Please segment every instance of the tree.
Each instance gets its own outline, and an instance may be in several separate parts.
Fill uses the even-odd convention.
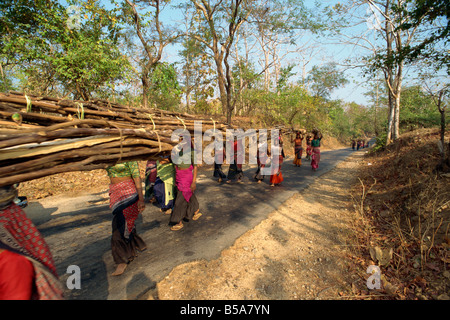
[[[344,76],[337,68],[335,63],[329,63],[323,66],[314,66],[310,72],[306,80],[310,84],[309,86],[314,97],[319,97],[325,99],[329,99],[332,91],[347,84],[348,80]]]
[[[441,162],[438,166],[438,170],[443,170],[446,164],[448,171],[450,168],[450,141],[447,145],[447,152],[446,149],[445,139],[446,123],[446,111],[448,104],[448,99],[450,95],[450,85],[447,83],[443,83],[436,82],[432,85],[428,84],[425,85],[427,92],[437,108],[440,114],[440,136],[439,145],[441,156]]]
[[[154,102],[158,109],[173,110],[177,108],[180,102],[182,91],[179,85],[177,77],[177,73],[173,64],[165,63],[157,63],[151,71],[149,77],[151,85],[149,88],[149,99]]]
[[[416,85],[408,86],[403,89],[402,98],[402,113],[400,119],[400,128],[404,130],[411,130],[420,127],[431,127],[439,125],[439,112],[433,100],[432,95],[428,94],[422,86]]]
[[[231,68],[228,61],[235,38],[238,31],[249,15],[251,11],[251,7],[246,5],[248,1],[240,0],[231,0],[226,3],[220,0],[213,4],[206,0],[192,0],[193,6],[203,14],[203,18],[207,26],[208,37],[204,37],[192,33],[192,37],[203,43],[212,51],[217,71],[217,77],[222,107],[226,114],[228,124],[230,124],[233,110]]]
[[[450,54],[448,49],[450,26],[450,5],[448,1],[434,0],[406,0],[406,5],[395,9],[403,12],[404,16],[408,15],[409,19],[400,21],[398,28],[405,31],[417,29],[420,26],[427,26],[427,29],[420,41],[413,45],[405,46],[399,53],[397,59],[403,59],[408,62],[412,63],[418,61],[425,61],[435,66],[436,70],[446,67],[448,75],[450,72]]]
[[[409,19],[406,0],[350,0],[344,5],[340,5],[336,6],[336,11],[340,15],[354,15],[353,21],[357,19],[360,26],[357,29],[358,34],[350,36],[340,30],[339,34],[347,40],[347,44],[351,44],[370,51],[370,54],[365,54],[359,61],[364,71],[372,75],[382,71],[384,75],[385,82],[388,89],[388,97],[389,113],[386,140],[386,145],[399,138],[399,129],[401,96],[404,73],[405,61],[403,58],[396,59],[404,48],[408,47],[417,42],[418,28],[414,28],[410,30],[403,30],[399,27],[401,23]],[[373,40],[367,35],[373,35]],[[361,27],[365,24],[366,28]]]
[[[214,67],[213,63],[208,54],[208,49],[205,44],[192,37],[191,34],[204,34],[204,27],[201,23],[201,13],[191,9],[188,3],[181,6],[185,14],[185,36],[181,44],[183,49],[179,52],[183,60],[181,63],[181,81],[186,102],[186,111],[189,112],[191,105],[191,99],[194,98],[195,108],[203,110],[207,104],[206,99],[214,95],[214,89],[216,82]]]
[[[260,60],[264,68],[264,88],[267,92],[271,89],[276,89],[282,66],[282,62],[284,58],[295,53],[300,53],[301,56],[304,51],[311,49],[310,41],[303,40],[308,33],[317,34],[327,28],[323,18],[320,18],[318,12],[319,5],[315,4],[315,9],[309,9],[305,6],[304,1],[291,1],[281,0],[269,1],[261,0],[255,7],[250,14],[249,21],[252,28],[249,32],[255,37],[263,53]]]
[[[133,24],[137,35],[143,47],[146,56],[142,61],[140,75],[142,83],[142,101],[144,109],[148,107],[148,101],[150,86],[151,88],[150,74],[157,64],[161,60],[163,51],[166,46],[174,42],[180,35],[179,33],[169,29],[170,28],[163,29],[163,24],[160,20],[161,9],[170,1],[158,0],[138,0],[134,2],[126,0],[128,7],[123,7],[124,13],[124,20],[128,23]],[[150,21],[143,21],[140,13],[138,13],[136,4],[144,4],[148,12],[144,13],[144,17],[150,17]],[[132,23],[128,18],[132,16]]]
[[[0,58],[3,66],[10,69],[15,68],[23,75],[22,85],[28,90],[38,94],[61,93],[65,95],[72,94],[74,98],[88,100],[94,93],[101,94],[105,86],[112,84],[122,78],[127,67],[126,59],[120,54],[117,45],[117,38],[119,30],[111,17],[111,12],[99,6],[93,0],[77,6],[84,16],[79,28],[71,29],[67,23],[69,17],[65,7],[54,1],[33,1],[23,0],[15,1],[9,0],[2,2],[0,19],[1,37]]]

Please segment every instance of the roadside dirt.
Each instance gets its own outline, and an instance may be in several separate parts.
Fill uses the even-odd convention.
[[[350,188],[357,180],[356,173],[364,153],[359,152],[354,154],[331,171],[320,178],[308,188],[292,197],[260,224],[237,239],[234,245],[222,252],[220,258],[210,261],[197,261],[177,266],[156,288],[148,298],[173,300],[184,299],[204,300],[215,299],[225,300],[232,299],[269,299],[273,300],[284,299],[351,299],[355,296],[352,290],[355,282],[366,282],[354,268],[346,250],[348,236],[351,231],[354,210],[350,195]],[[304,165],[310,165],[305,159]]]

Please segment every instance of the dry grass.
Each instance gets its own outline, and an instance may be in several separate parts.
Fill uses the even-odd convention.
[[[400,299],[445,299],[449,297],[450,281],[449,265],[450,261],[449,249],[450,245],[449,233],[450,215],[450,179],[440,175],[435,169],[440,160],[437,144],[439,137],[438,130],[427,129],[407,133],[384,151],[366,155],[359,173],[360,182],[353,187],[353,198],[356,216],[354,228],[356,232],[347,240],[353,243],[353,254],[363,260],[369,260],[369,264],[380,264],[369,251],[377,247],[381,248],[386,252],[392,248],[392,254],[387,265],[381,266],[384,283],[383,289],[393,297]]]

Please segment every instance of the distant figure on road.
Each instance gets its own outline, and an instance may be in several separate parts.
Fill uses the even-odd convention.
[[[318,169],[320,161],[321,154],[320,151],[321,142],[322,138],[322,135],[316,128],[313,132],[314,137],[312,141],[311,140],[312,154],[312,160],[311,162],[312,170],[316,171]]]
[[[294,152],[295,154],[293,162],[296,167],[300,167],[302,164],[301,158],[302,158],[303,149],[302,144],[303,138],[304,138],[302,133],[299,131],[297,131],[296,136],[297,137],[293,140],[294,144]]]
[[[180,163],[175,163],[176,172],[175,176],[177,191],[176,197],[170,220],[171,230],[176,231],[184,228],[183,221],[187,222],[191,220],[197,220],[202,215],[199,211],[199,204],[195,195],[197,172],[197,166],[194,161],[194,152],[192,143],[189,141],[184,141],[183,137],[183,142],[179,145],[181,150],[174,150],[179,154]],[[183,145],[188,143],[191,143],[191,154],[188,161],[183,161]]]
[[[238,141],[236,138],[232,144],[233,152],[233,159],[232,163],[230,163],[228,172],[227,177],[227,183],[231,183],[230,182],[235,180],[239,183],[240,183],[243,177],[242,164],[243,163],[239,161],[242,154],[243,153],[242,146]]]
[[[260,153],[260,149],[262,151],[267,144],[265,141],[264,143],[260,143],[258,146],[257,155],[257,170],[254,175],[254,179],[259,183],[260,183],[264,180],[264,176],[261,171],[266,165],[269,160],[269,158],[266,153],[261,157]]]
[[[144,198],[138,163],[134,161],[117,164],[106,169],[111,183],[109,187],[110,205],[113,214],[111,246],[113,259],[117,266],[116,270],[111,274],[115,276],[120,275],[125,271],[127,266],[135,257],[137,253],[136,250],[142,251],[146,249],[146,243],[136,234],[135,221],[138,216],[145,208]]]
[[[13,201],[17,195],[17,189],[13,186],[0,187],[0,300],[59,300],[63,299],[63,288],[58,278],[52,255],[46,242],[31,220],[27,217],[24,211],[17,205]]]
[[[224,158],[225,151],[225,147],[223,144],[222,150],[218,150],[218,148],[215,148],[214,163],[214,170],[213,177],[218,178],[218,182],[222,182],[226,177],[226,175],[222,170],[222,165],[224,162],[225,156]]]
[[[352,150],[355,150],[356,145],[356,141],[353,139],[351,144],[352,146]]]

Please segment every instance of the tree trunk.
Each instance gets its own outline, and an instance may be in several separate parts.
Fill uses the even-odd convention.
[[[222,109],[223,115],[227,115],[228,110],[227,101],[227,96],[225,84],[225,80],[223,68],[222,63],[221,64],[222,59],[217,56],[216,58],[216,52],[215,55],[215,61],[217,70],[218,78],[218,84],[219,88],[220,100],[222,105]]]
[[[147,75],[145,74],[143,74],[141,79],[142,81],[142,107],[146,109],[148,108],[148,102],[149,84],[149,80]]]
[[[388,123],[387,133],[386,142],[386,146],[390,144],[392,141],[393,134],[394,116],[395,112],[395,108],[392,101],[392,93],[390,88],[388,88],[388,104],[389,108]]]
[[[439,93],[437,104],[438,104],[438,109],[440,113],[440,117],[441,121],[440,124],[441,128],[440,133],[440,139],[442,147],[441,158],[441,163],[442,169],[446,163],[448,167],[449,165],[450,167],[450,143],[449,141],[447,155],[448,158],[446,159],[445,137],[446,122],[445,115],[445,107],[442,107],[442,101],[444,93],[442,89]]]

